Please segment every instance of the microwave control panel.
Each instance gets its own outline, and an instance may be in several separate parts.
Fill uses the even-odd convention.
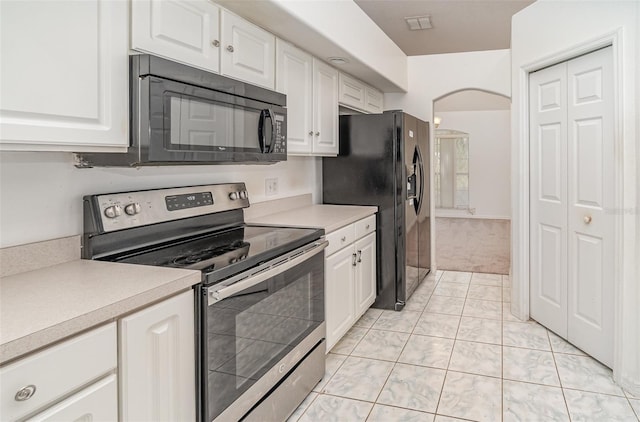
[[[275,139],[273,140],[273,144],[272,153],[286,153],[286,134],[283,129],[284,125],[285,116],[281,114],[276,113],[274,118],[275,130]]]

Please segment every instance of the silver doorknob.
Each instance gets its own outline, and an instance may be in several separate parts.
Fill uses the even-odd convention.
[[[213,47],[219,47],[220,43],[219,40],[213,40],[211,43]]]
[[[226,51],[233,52],[234,52],[234,47],[232,45],[228,45],[226,49],[228,50]]]
[[[592,220],[592,217],[588,215],[586,216],[584,216],[583,220],[585,224],[590,224]]]

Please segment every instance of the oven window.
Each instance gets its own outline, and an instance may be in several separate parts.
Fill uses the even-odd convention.
[[[170,129],[164,134],[168,136],[169,149],[188,150],[223,151],[227,150],[240,151],[259,151],[258,129],[260,110],[245,108],[227,103],[215,102],[193,97],[166,92],[165,104],[168,100],[170,115]]]
[[[324,321],[324,254],[317,254],[301,264],[268,280],[208,307],[206,311],[206,326],[207,349],[206,364],[208,368],[208,396],[209,420],[213,420],[259,379]]]

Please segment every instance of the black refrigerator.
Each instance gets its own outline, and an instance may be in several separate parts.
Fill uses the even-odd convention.
[[[328,204],[359,205],[378,205],[377,224],[377,297],[373,307],[385,309],[401,310],[410,296],[430,270],[431,240],[430,226],[429,159],[429,127],[427,123],[401,111],[388,111],[381,114],[339,116],[339,156],[323,159],[323,203]]]

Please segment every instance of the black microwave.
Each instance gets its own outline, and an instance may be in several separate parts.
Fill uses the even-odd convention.
[[[77,167],[104,166],[142,166],[208,164],[268,164],[286,160],[287,155],[286,140],[287,120],[285,95],[263,88],[151,55],[130,56],[130,145],[125,153],[83,153],[77,155]]]

